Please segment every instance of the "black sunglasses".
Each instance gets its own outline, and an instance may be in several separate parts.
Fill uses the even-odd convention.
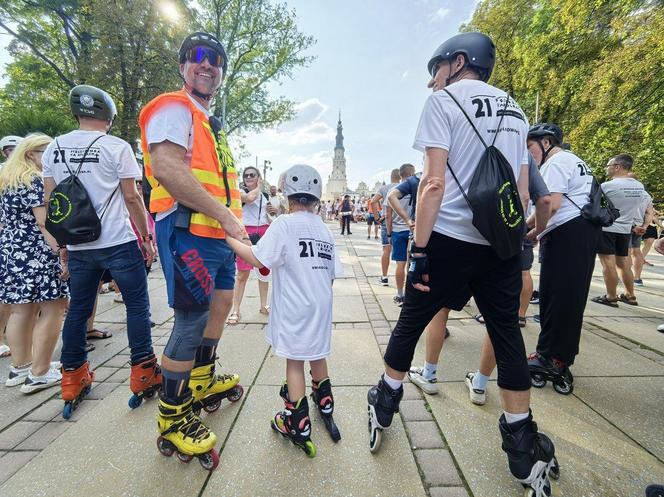
[[[254,178],[258,176],[254,173],[247,173],[242,176],[245,178]]]

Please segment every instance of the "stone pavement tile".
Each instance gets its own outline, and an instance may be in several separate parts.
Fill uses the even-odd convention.
[[[130,368],[121,368],[114,373],[105,380],[110,383],[121,383],[128,379],[130,375]]]
[[[414,385],[407,381],[403,383],[404,393],[402,400],[418,400],[422,401],[422,395],[421,391]]]
[[[430,487],[429,492],[431,497],[468,497],[468,493],[464,487]]]
[[[339,296],[356,295],[361,295],[361,293],[356,279],[350,278],[339,278],[334,281],[333,287],[333,293],[335,298]]]
[[[370,282],[375,279],[380,277],[382,273],[380,258],[380,252],[378,252],[374,255],[372,253],[370,257],[364,257],[360,258],[360,263],[363,270]],[[394,285],[393,278],[391,278],[391,282],[392,286]],[[392,290],[394,291],[394,287]]]
[[[0,388],[0,430],[2,430],[27,413],[35,409],[52,397],[57,389],[53,388],[40,391],[30,395],[25,395],[20,392],[20,387],[16,387],[8,388],[3,385],[6,378],[3,374],[0,378],[2,385]],[[3,368],[0,371],[7,371],[7,369]]]
[[[608,329],[615,334],[610,334],[603,330],[591,330],[595,333],[601,336],[609,335],[616,338],[616,334],[624,337],[644,345],[654,350],[664,353],[664,335],[656,331],[657,324],[651,322],[645,318],[634,322],[621,323],[613,321],[606,323],[597,321],[597,318],[590,318],[585,321],[592,323],[596,322],[600,326]],[[664,322],[664,317],[659,321]]]
[[[43,450],[59,436],[72,426],[68,423],[54,422],[49,422],[30,436],[15,448],[15,450]]]
[[[134,410],[127,408],[127,392],[117,390],[100,402],[100,408],[84,417],[58,438],[0,488],[0,495],[10,495],[14,497],[60,497],[66,495],[122,495],[148,497],[186,495],[197,495],[209,474],[198,463],[186,464],[179,463],[175,457],[166,458],[157,451],[155,442],[157,437],[155,426],[156,402],[149,402]],[[239,408],[239,402],[235,404],[225,403],[214,415],[206,417],[213,429],[223,438]]]
[[[445,448],[445,445],[440,434],[437,425],[432,421],[413,421],[404,423],[409,437],[412,449],[432,449]]]
[[[655,352],[651,350],[643,349],[633,349],[634,352],[644,357],[646,357],[653,360],[658,361],[664,358],[662,354]]]
[[[105,382],[96,384],[86,398],[86,399],[97,400],[101,400],[103,399],[120,386],[120,385],[116,383],[111,383]],[[60,406],[60,410],[63,408]]]
[[[94,369],[95,375],[95,382],[101,382],[105,381],[113,374],[119,369],[116,367],[99,366]]]
[[[380,451],[374,455],[369,452],[366,411],[366,389],[362,387],[342,387],[335,390],[335,418],[342,435],[342,440],[336,444],[329,437],[317,412],[312,412],[312,439],[317,447],[317,456],[310,460],[303,451],[270,429],[269,420],[283,404],[273,387],[257,386],[252,390],[222,453],[220,467],[211,475],[202,497],[232,497],[241,496],[264,497],[276,495],[323,495],[327,497],[368,496],[401,497],[419,497],[425,494],[400,418],[397,416],[388,431],[383,434],[383,443]]]
[[[431,413],[426,409],[423,400],[419,399],[414,400],[403,400],[400,404],[400,413],[405,421],[427,421],[432,419]]]
[[[129,360],[126,355],[117,355],[107,360],[103,365],[104,367],[121,368],[127,366]]]
[[[377,335],[376,338],[377,343],[380,345],[386,345],[388,344],[390,339],[390,335]]]
[[[364,305],[360,299],[356,296],[339,296],[334,298],[333,305],[333,323],[344,322],[364,322],[369,321]]]
[[[0,485],[22,468],[32,459],[40,453],[37,451],[23,451],[21,452],[9,452],[3,456],[0,462]],[[1,491],[0,495],[5,495]],[[2,489],[0,486],[0,492]]]
[[[584,388],[573,393],[628,435],[657,456],[660,460],[664,460],[664,416],[662,416],[662,406],[664,406],[664,378],[584,378]]]
[[[23,418],[24,421],[50,421],[62,412],[62,401],[58,399],[52,399],[43,404]]]
[[[414,452],[418,464],[424,476],[425,483],[432,485],[462,485],[461,479],[450,455],[448,450],[442,449],[421,449]]]
[[[388,338],[391,334],[391,330],[392,331],[389,327],[380,327],[378,328],[373,328],[373,331],[376,337],[383,336],[387,336]]]
[[[394,304],[392,300],[396,293],[394,290],[392,294],[386,295],[378,295],[377,299],[385,316],[389,320],[397,320],[400,314],[401,308]]]
[[[575,395],[563,396],[555,393],[551,387],[532,392],[532,409],[540,430],[554,441],[561,468],[561,480],[553,483],[555,496],[611,497],[641,496],[647,484],[653,481],[664,481],[664,465],[647,453],[582,402]],[[523,494],[522,486],[508,473],[506,456],[501,449],[501,439],[498,428],[498,419],[502,411],[497,389],[490,386],[487,405],[480,407],[470,404],[465,386],[461,382],[446,384],[444,395],[430,396],[428,400],[437,421],[473,494],[477,496],[513,496]]]
[[[44,422],[38,422],[18,421],[10,427],[1,432],[0,433],[0,449],[8,450],[12,449],[44,425]]]
[[[367,387],[376,383],[381,373],[381,357],[372,332],[367,329],[354,329],[352,330],[333,330],[332,335],[331,353],[327,360],[330,378],[333,386],[338,385],[363,385]],[[257,380],[257,384],[280,386],[285,378],[285,359],[274,355],[271,351],[263,367]],[[311,381],[307,372],[306,377],[307,384]]]
[[[102,400],[96,400],[86,397],[77,407],[73,412],[71,416],[67,421],[61,416],[57,417],[52,421],[65,421],[68,423],[73,423],[82,419],[101,405]],[[118,391],[122,391],[127,399],[130,395],[129,390],[120,388]],[[94,415],[99,415],[98,422],[103,423],[104,418],[100,411]],[[62,405],[64,408],[64,401]]]

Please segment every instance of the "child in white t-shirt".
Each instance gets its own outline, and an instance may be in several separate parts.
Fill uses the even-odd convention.
[[[246,245],[234,239],[226,238],[232,249],[249,264],[271,270],[273,285],[271,309],[265,336],[277,356],[286,357],[286,381],[279,392],[286,407],[277,413],[272,421],[272,428],[291,440],[311,457],[315,456],[316,448],[310,438],[311,431],[308,404],[305,394],[304,362],[309,360],[312,378],[312,398],[321,412],[327,428],[335,442],[341,438],[332,418],[334,406],[326,359],[330,352],[332,321],[332,282],[343,274],[332,234],[315,211],[322,192],[322,179],[314,168],[302,164],[290,167],[280,180],[282,190],[289,199],[290,214],[277,217],[255,246]]]

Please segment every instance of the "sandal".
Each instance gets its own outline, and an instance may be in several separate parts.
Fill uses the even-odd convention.
[[[481,324],[485,324],[485,321],[482,315],[483,314],[478,314],[473,317],[473,319],[476,321]]]
[[[260,313],[265,315],[269,315],[270,307],[271,306],[268,305],[261,307],[259,311]]]
[[[231,325],[235,325],[239,323],[241,316],[239,312],[231,312],[226,321],[226,324]]]
[[[85,352],[88,353],[96,349],[96,347],[95,345],[91,343],[86,341],[85,348]]]
[[[630,297],[623,293],[621,293],[618,298],[621,302],[634,306],[638,306],[638,302],[635,296]]]
[[[1,345],[0,346],[0,358],[10,357],[11,355],[11,350],[9,346],[3,344]]]
[[[526,326],[527,322],[527,320],[525,316],[523,317],[519,316],[519,326],[522,328]]]
[[[113,336],[111,332],[104,330],[92,329],[87,332],[87,340],[103,339],[107,339],[112,337]]]
[[[602,296],[592,297],[591,301],[599,304],[606,305],[611,307],[618,308],[619,307],[618,303],[618,299],[609,299],[606,294]]]

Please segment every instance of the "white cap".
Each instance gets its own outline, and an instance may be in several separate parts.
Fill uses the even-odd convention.
[[[290,167],[280,178],[280,188],[286,197],[299,194],[306,194],[314,197],[319,200],[322,195],[322,180],[320,175],[312,166],[299,164]]]
[[[22,137],[11,135],[3,137],[0,141],[0,150],[4,150],[4,148],[11,146],[17,146],[23,139]]]

